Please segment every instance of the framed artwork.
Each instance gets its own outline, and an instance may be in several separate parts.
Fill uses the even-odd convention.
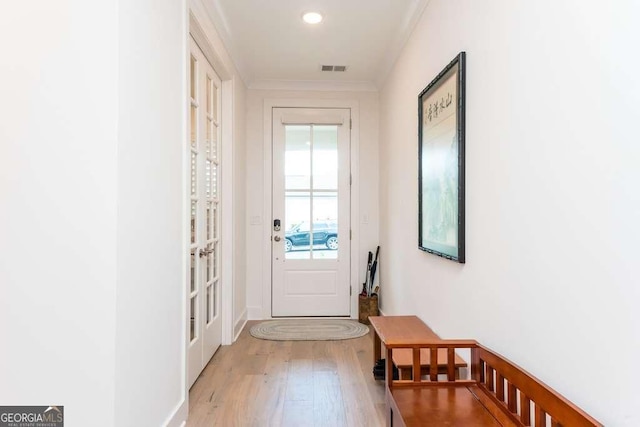
[[[464,191],[465,173],[465,53],[461,51],[419,95],[418,113],[419,117],[419,184],[419,249],[460,263],[465,263],[465,196]]]

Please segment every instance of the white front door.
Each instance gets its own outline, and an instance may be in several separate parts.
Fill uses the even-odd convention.
[[[271,220],[272,236],[272,313],[273,317],[286,316],[350,316],[350,109],[273,108],[273,215]]]
[[[221,323],[220,278],[220,133],[220,79],[193,39],[191,39],[189,66],[190,109],[189,114],[189,142],[190,164],[189,168],[190,244],[188,277],[189,299],[187,310],[189,317],[188,378],[190,387],[195,381],[221,343],[222,327]]]

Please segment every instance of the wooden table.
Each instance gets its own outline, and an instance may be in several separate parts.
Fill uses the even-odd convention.
[[[369,319],[374,329],[373,350],[373,361],[374,367],[381,358],[382,344],[392,346],[410,344],[418,344],[441,338],[416,316],[371,316]],[[411,379],[413,370],[412,349],[396,349],[393,353],[393,362],[400,371],[400,379]],[[421,375],[429,374],[430,365],[430,352],[426,349],[420,349],[420,361]],[[439,349],[437,359],[438,373],[447,373],[447,354],[446,349]],[[468,366],[464,359],[455,354],[456,379],[460,377],[459,370]]]

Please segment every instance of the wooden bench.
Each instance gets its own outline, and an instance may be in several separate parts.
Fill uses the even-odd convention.
[[[391,426],[505,426],[566,427],[603,426],[599,422],[540,381],[516,365],[473,340],[444,340],[436,338],[419,342],[402,343],[392,332],[393,317],[388,317],[384,325],[388,327],[379,332],[376,328],[377,319],[371,318],[376,335],[385,346],[386,360],[386,380],[387,424]],[[423,372],[419,369],[421,352],[426,351],[437,364],[430,364],[426,380],[420,375],[413,375],[411,379],[393,380],[391,362],[396,351],[411,351],[413,372]],[[471,378],[456,379],[456,350],[468,351],[471,358]],[[447,356],[445,373],[441,374],[439,355],[444,351]],[[402,323],[405,319],[397,319]]]
[[[429,327],[416,316],[370,316],[369,320],[374,328],[374,366],[376,366],[381,354],[381,342],[398,343],[406,343],[421,342],[440,338]],[[411,379],[413,370],[413,355],[411,349],[398,349],[393,354],[393,363],[399,370],[400,379]],[[431,354],[424,348],[420,353],[420,369],[421,375],[427,375],[430,371]],[[447,355],[446,350],[442,349],[437,354],[437,367],[439,375],[446,373],[447,365]],[[469,366],[461,357],[455,354],[455,372],[456,378],[460,378],[460,370]]]

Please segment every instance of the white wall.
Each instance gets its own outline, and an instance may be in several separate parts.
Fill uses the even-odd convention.
[[[116,246],[117,78],[118,62],[117,1],[86,2],[78,0],[38,1],[12,2],[9,9],[0,14],[0,206],[0,365],[0,401],[2,405],[64,405],[67,426],[114,426],[114,389]]]
[[[5,405],[64,405],[68,426],[153,426],[179,423],[186,417],[185,368],[185,232],[184,168],[186,108],[187,7],[184,1],[140,0],[90,2],[63,0],[11,4],[10,13],[0,14],[0,94],[0,204],[0,341],[4,342],[0,363],[0,402]],[[233,160],[238,182],[233,181],[233,201],[241,211],[244,205],[244,84],[237,80],[231,97],[235,110]],[[233,248],[242,260],[244,248],[244,219],[233,223],[241,243]],[[238,274],[236,310],[244,312],[244,274]]]
[[[185,401],[184,366],[184,306],[186,253],[183,232],[185,228],[183,158],[185,150],[186,131],[183,125],[186,108],[186,6],[183,1],[167,0],[128,0],[119,2],[118,135],[118,214],[116,337],[116,377],[115,402],[117,426],[162,426]]]
[[[378,164],[378,92],[289,91],[283,90],[260,90],[248,89],[247,94],[247,131],[246,135],[247,147],[246,165],[247,181],[247,202],[246,209],[247,231],[246,242],[247,278],[247,302],[249,318],[262,320],[270,310],[269,306],[265,307],[264,301],[270,301],[269,296],[263,294],[270,285],[270,275],[264,271],[263,263],[265,242],[264,237],[270,225],[270,219],[264,215],[264,195],[269,183],[264,181],[264,101],[278,99],[298,99],[354,101],[358,103],[360,123],[359,152],[359,183],[360,187],[359,204],[359,240],[352,243],[357,245],[360,259],[354,260],[360,268],[358,282],[363,283],[367,251],[374,250],[378,242],[378,173],[376,165]],[[365,225],[362,220],[365,214],[368,218]]]
[[[381,91],[380,170],[383,310],[388,314],[416,313],[443,337],[473,337],[529,370],[604,423],[613,426],[640,426],[636,365],[640,357],[640,342],[638,338],[640,289],[636,273],[637,243],[640,239],[640,192],[636,189],[640,178],[640,147],[634,126],[639,120],[640,85],[636,77],[640,37],[634,17],[639,16],[640,6],[630,1],[604,3],[548,0],[529,2],[456,0],[432,0]],[[417,250],[417,95],[460,50],[467,51],[467,135],[466,140],[467,264],[460,265]]]

